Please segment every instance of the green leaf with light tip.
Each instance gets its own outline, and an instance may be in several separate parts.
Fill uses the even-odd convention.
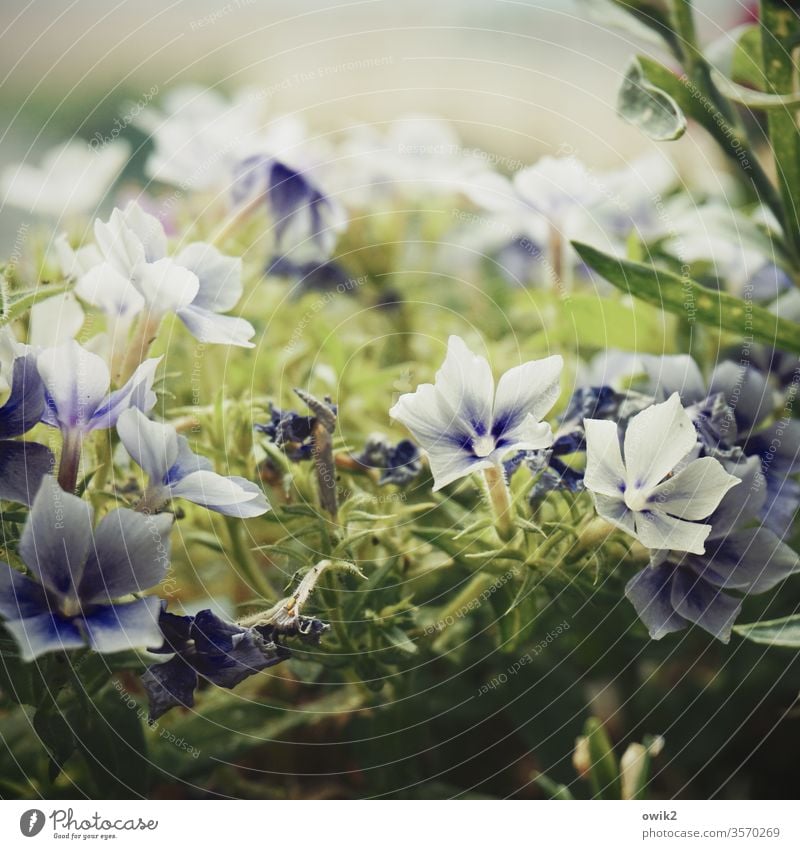
[[[764,308],[744,301],[729,294],[705,287],[687,277],[681,277],[671,272],[651,266],[624,260],[611,256],[583,243],[573,242],[573,246],[585,263],[602,277],[622,291],[671,313],[681,316],[690,323],[695,321],[708,326],[727,331],[768,344],[785,351],[800,354],[800,327],[797,323],[783,319]]]
[[[733,630],[740,636],[752,642],[773,646],[792,648],[800,648],[800,615],[797,614],[778,619],[735,626]]]
[[[676,140],[684,134],[687,126],[683,112],[674,98],[663,90],[653,85],[646,79],[639,59],[633,58],[618,94],[617,105],[617,112],[624,120],[640,129],[649,137],[658,141]]]

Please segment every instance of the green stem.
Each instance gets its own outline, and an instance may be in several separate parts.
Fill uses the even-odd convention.
[[[141,314],[135,323],[133,335],[129,341],[128,346],[121,357],[119,364],[112,367],[116,384],[120,386],[131,377],[141,363],[146,359],[151,346],[158,334],[163,316],[151,314],[147,312]]]
[[[783,206],[782,222],[786,239],[796,255],[800,253],[800,139],[795,112],[788,109],[775,109],[768,112],[768,130]],[[760,13],[764,72],[767,94],[792,94],[796,89],[796,68],[793,59],[793,52],[800,41],[800,15],[782,0],[762,0]]]
[[[266,600],[273,600],[279,597],[264,574],[254,561],[242,537],[242,522],[234,517],[225,517],[226,526],[231,546],[231,561],[238,574],[253,590],[257,592]]]
[[[508,541],[513,538],[517,530],[515,525],[510,493],[502,466],[494,465],[484,469],[484,479],[486,483],[488,496],[495,519],[495,526],[498,534],[503,541]]]
[[[74,493],[76,488],[81,456],[82,442],[82,434],[77,430],[64,430],[62,434],[62,446],[57,479],[60,486],[65,492]]]

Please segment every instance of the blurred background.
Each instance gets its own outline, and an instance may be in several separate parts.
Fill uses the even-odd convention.
[[[0,52],[4,68],[0,97],[3,119],[0,165],[37,158],[38,152],[63,138],[107,136],[127,104],[187,81],[231,90],[252,85],[277,113],[296,114],[319,134],[356,122],[381,122],[412,111],[439,114],[451,119],[465,142],[526,163],[566,145],[592,166],[616,166],[647,145],[640,133],[618,120],[614,111],[616,91],[630,54],[642,46],[587,14],[587,4],[566,0],[543,2],[524,0],[356,0],[350,3],[297,0],[183,0],[177,2],[81,0],[71,2],[4,0],[0,14]],[[728,0],[701,0],[696,4],[704,38],[708,41],[747,17],[747,4]],[[4,208],[0,214],[3,249],[12,244],[19,213]],[[673,146],[673,152],[692,163],[694,146],[702,141],[690,137]]]

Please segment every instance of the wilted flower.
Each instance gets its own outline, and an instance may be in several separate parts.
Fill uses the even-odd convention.
[[[45,409],[44,387],[38,372],[34,354],[17,357],[13,362],[10,393],[5,403],[0,409],[0,500],[9,500],[27,504],[31,503],[45,474],[51,470],[54,460],[50,450],[41,444],[13,439],[30,430],[40,421]]]
[[[129,156],[130,148],[123,142],[115,142],[94,150],[83,140],[75,138],[48,151],[43,157],[39,167],[24,163],[5,167],[0,182],[5,204],[10,204],[36,214],[58,217],[88,213],[95,209],[118,176]]]
[[[422,467],[419,448],[411,440],[405,439],[393,444],[382,434],[372,434],[367,439],[363,451],[354,457],[355,461],[361,465],[380,470],[379,485],[394,484],[400,486],[407,485],[417,477],[421,471]]]
[[[255,425],[255,430],[264,434],[282,450],[291,461],[298,462],[312,459],[313,453],[313,435],[317,420],[316,416],[303,415],[291,410],[283,410],[271,405],[269,422]],[[337,415],[337,406],[326,400],[333,415]]]
[[[250,616],[237,623],[226,622],[207,609],[194,616],[178,616],[162,611],[161,626],[164,637],[163,647],[155,649],[156,653],[172,653],[173,657],[167,662],[150,666],[142,678],[150,703],[150,717],[152,721],[174,706],[193,706],[194,692],[201,677],[219,686],[231,689],[249,676],[286,660],[292,652],[280,642],[282,637],[298,637],[307,643],[318,644],[322,635],[330,626],[318,620],[302,615],[301,611],[322,572],[335,565],[328,561],[321,561],[306,574],[294,594],[267,611]],[[339,568],[355,569],[351,565],[338,564]]]
[[[38,491],[19,542],[19,555],[34,577],[28,577],[3,563],[0,567],[0,609],[5,627],[16,640],[23,660],[29,661],[45,653],[88,646],[97,652],[110,653],[128,649],[141,649],[161,642],[158,621],[160,602],[155,596],[129,601],[116,601],[154,586],[162,580],[168,568],[170,516],[148,517],[123,508],[110,512],[93,528],[91,506],[74,495],[63,492],[51,477],[45,477]]]
[[[741,601],[727,592],[731,590],[747,594],[765,593],[789,575],[800,571],[800,560],[795,552],[768,528],[751,525],[764,503],[766,489],[757,458],[750,458],[733,469],[741,478],[741,483],[727,494],[708,520],[711,531],[706,540],[705,554],[686,554],[674,551],[653,553],[651,564],[628,582],[625,592],[654,640],[695,623],[723,642],[729,642],[732,627],[741,609]]]
[[[402,395],[390,411],[390,415],[409,429],[428,456],[434,480],[434,491],[474,471],[492,467],[501,468],[503,457],[513,450],[545,448],[552,443],[552,433],[549,425],[541,420],[555,402],[560,392],[560,378],[563,362],[560,355],[529,362],[509,370],[499,380],[496,390],[490,366],[484,358],[471,353],[461,338],[450,336],[446,360],[436,376],[435,384],[421,384],[414,393]]]
[[[714,512],[727,490],[739,483],[738,479],[728,474],[717,460],[710,457],[691,459],[698,439],[694,427],[676,392],[663,404],[655,404],[638,414],[628,424],[624,439],[624,464],[616,422],[589,419],[585,421],[587,448],[585,485],[592,493],[597,511],[603,518],[635,537],[648,548],[658,550],[672,549],[703,554],[705,541],[712,529],[710,524],[697,523]]]
[[[239,476],[223,476],[214,472],[210,461],[192,452],[187,439],[177,433],[174,427],[149,420],[140,410],[133,408],[122,413],[117,423],[117,431],[127,452],[148,475],[148,486],[137,509],[148,512],[159,512],[172,498],[182,498],[223,514],[245,518],[261,515],[271,509],[263,493],[257,485]]]

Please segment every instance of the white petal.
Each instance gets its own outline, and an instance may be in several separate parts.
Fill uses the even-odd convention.
[[[91,244],[77,249],[72,248],[65,234],[60,234],[55,240],[54,245],[55,255],[64,277],[74,279],[78,278],[103,261],[103,257],[95,244]]]
[[[702,555],[705,551],[705,542],[711,530],[711,525],[695,523],[672,517],[656,510],[635,513],[636,536],[643,545],[652,550],[663,550],[686,551]]]
[[[238,257],[226,256],[212,245],[196,241],[182,249],[174,258],[176,263],[187,268],[197,276],[199,283],[199,289],[192,306],[215,312],[226,312],[234,308],[242,295],[242,260]]]
[[[254,343],[250,342],[256,331],[249,322],[239,317],[224,315],[191,305],[177,311],[177,315],[198,341],[211,344],[226,344],[244,347],[254,347]]]
[[[125,224],[138,238],[144,249],[146,262],[151,263],[164,258],[167,254],[167,239],[163,226],[158,218],[145,212],[136,202],[131,201],[125,208],[122,214]]]
[[[95,410],[91,423],[91,429],[107,429],[115,426],[121,413],[130,408],[136,408],[146,413],[155,405],[156,396],[152,389],[156,370],[161,360],[160,357],[146,360],[139,366],[125,385],[111,393],[102,405]]]
[[[486,359],[471,352],[459,336],[450,336],[448,343],[448,349],[444,363],[436,375],[435,384],[436,389],[459,418],[478,436],[486,435],[491,429],[494,383],[490,367]]]
[[[91,269],[80,278],[75,288],[75,292],[81,299],[94,306],[110,317],[130,317],[140,312],[144,306],[144,299],[127,277],[119,273],[111,263],[103,263]]]
[[[598,515],[615,526],[620,528],[633,536],[636,536],[634,518],[634,513],[628,509],[624,502],[624,500],[618,497],[610,496],[595,492],[591,492]]]
[[[75,337],[83,325],[85,317],[84,312],[70,291],[61,295],[48,298],[35,304],[30,311],[28,343],[35,348],[59,345]]]
[[[109,370],[102,358],[85,350],[76,341],[72,340],[62,345],[42,351],[37,358],[37,367],[48,394],[48,408],[43,419],[49,424],[69,428],[81,428],[86,426],[108,393],[110,382]]]
[[[178,436],[174,427],[149,420],[138,408],[130,408],[121,413],[117,422],[117,431],[127,452],[146,473],[152,481],[160,483],[178,459]]]
[[[190,474],[170,486],[170,491],[173,497],[181,497],[196,504],[213,508],[246,503],[258,498],[259,493],[246,489],[230,478],[225,477],[214,472],[201,470]]]
[[[714,512],[729,489],[741,483],[739,478],[727,473],[719,461],[710,457],[705,457],[693,461],[681,471],[655,488],[650,500],[658,509],[676,517],[689,520],[704,520]]]
[[[652,405],[635,416],[628,425],[624,442],[624,456],[629,489],[650,490],[672,471],[696,444],[697,436],[691,420],[681,404],[677,391],[665,402]]]
[[[438,491],[449,484],[476,471],[496,465],[495,461],[489,457],[485,458],[479,458],[457,449],[450,450],[437,450],[433,452],[426,452],[434,481],[433,492]]]
[[[468,455],[472,454],[471,447],[473,435],[432,384],[421,384],[415,392],[402,395],[390,410],[390,416],[407,427],[424,449],[430,452],[435,450],[448,451],[458,448]]]
[[[138,288],[153,312],[163,314],[174,312],[190,305],[196,296],[199,288],[199,281],[194,273],[178,265],[172,259],[166,258],[139,266],[137,277]]]
[[[96,219],[94,226],[95,239],[105,259],[114,266],[119,273],[126,277],[131,278],[139,266],[145,262],[145,249],[141,241],[133,231],[126,225],[122,212],[118,209],[114,209],[107,223]]]
[[[492,431],[498,438],[507,431],[515,428],[530,415],[538,422],[548,413],[560,394],[560,380],[563,367],[563,357],[556,355],[544,359],[532,361],[510,369],[499,379],[494,403]]]
[[[601,420],[585,419],[584,424],[586,436],[586,468],[584,478],[586,488],[595,493],[617,498],[621,498],[625,488],[626,474],[622,459],[617,426],[614,422]]]

